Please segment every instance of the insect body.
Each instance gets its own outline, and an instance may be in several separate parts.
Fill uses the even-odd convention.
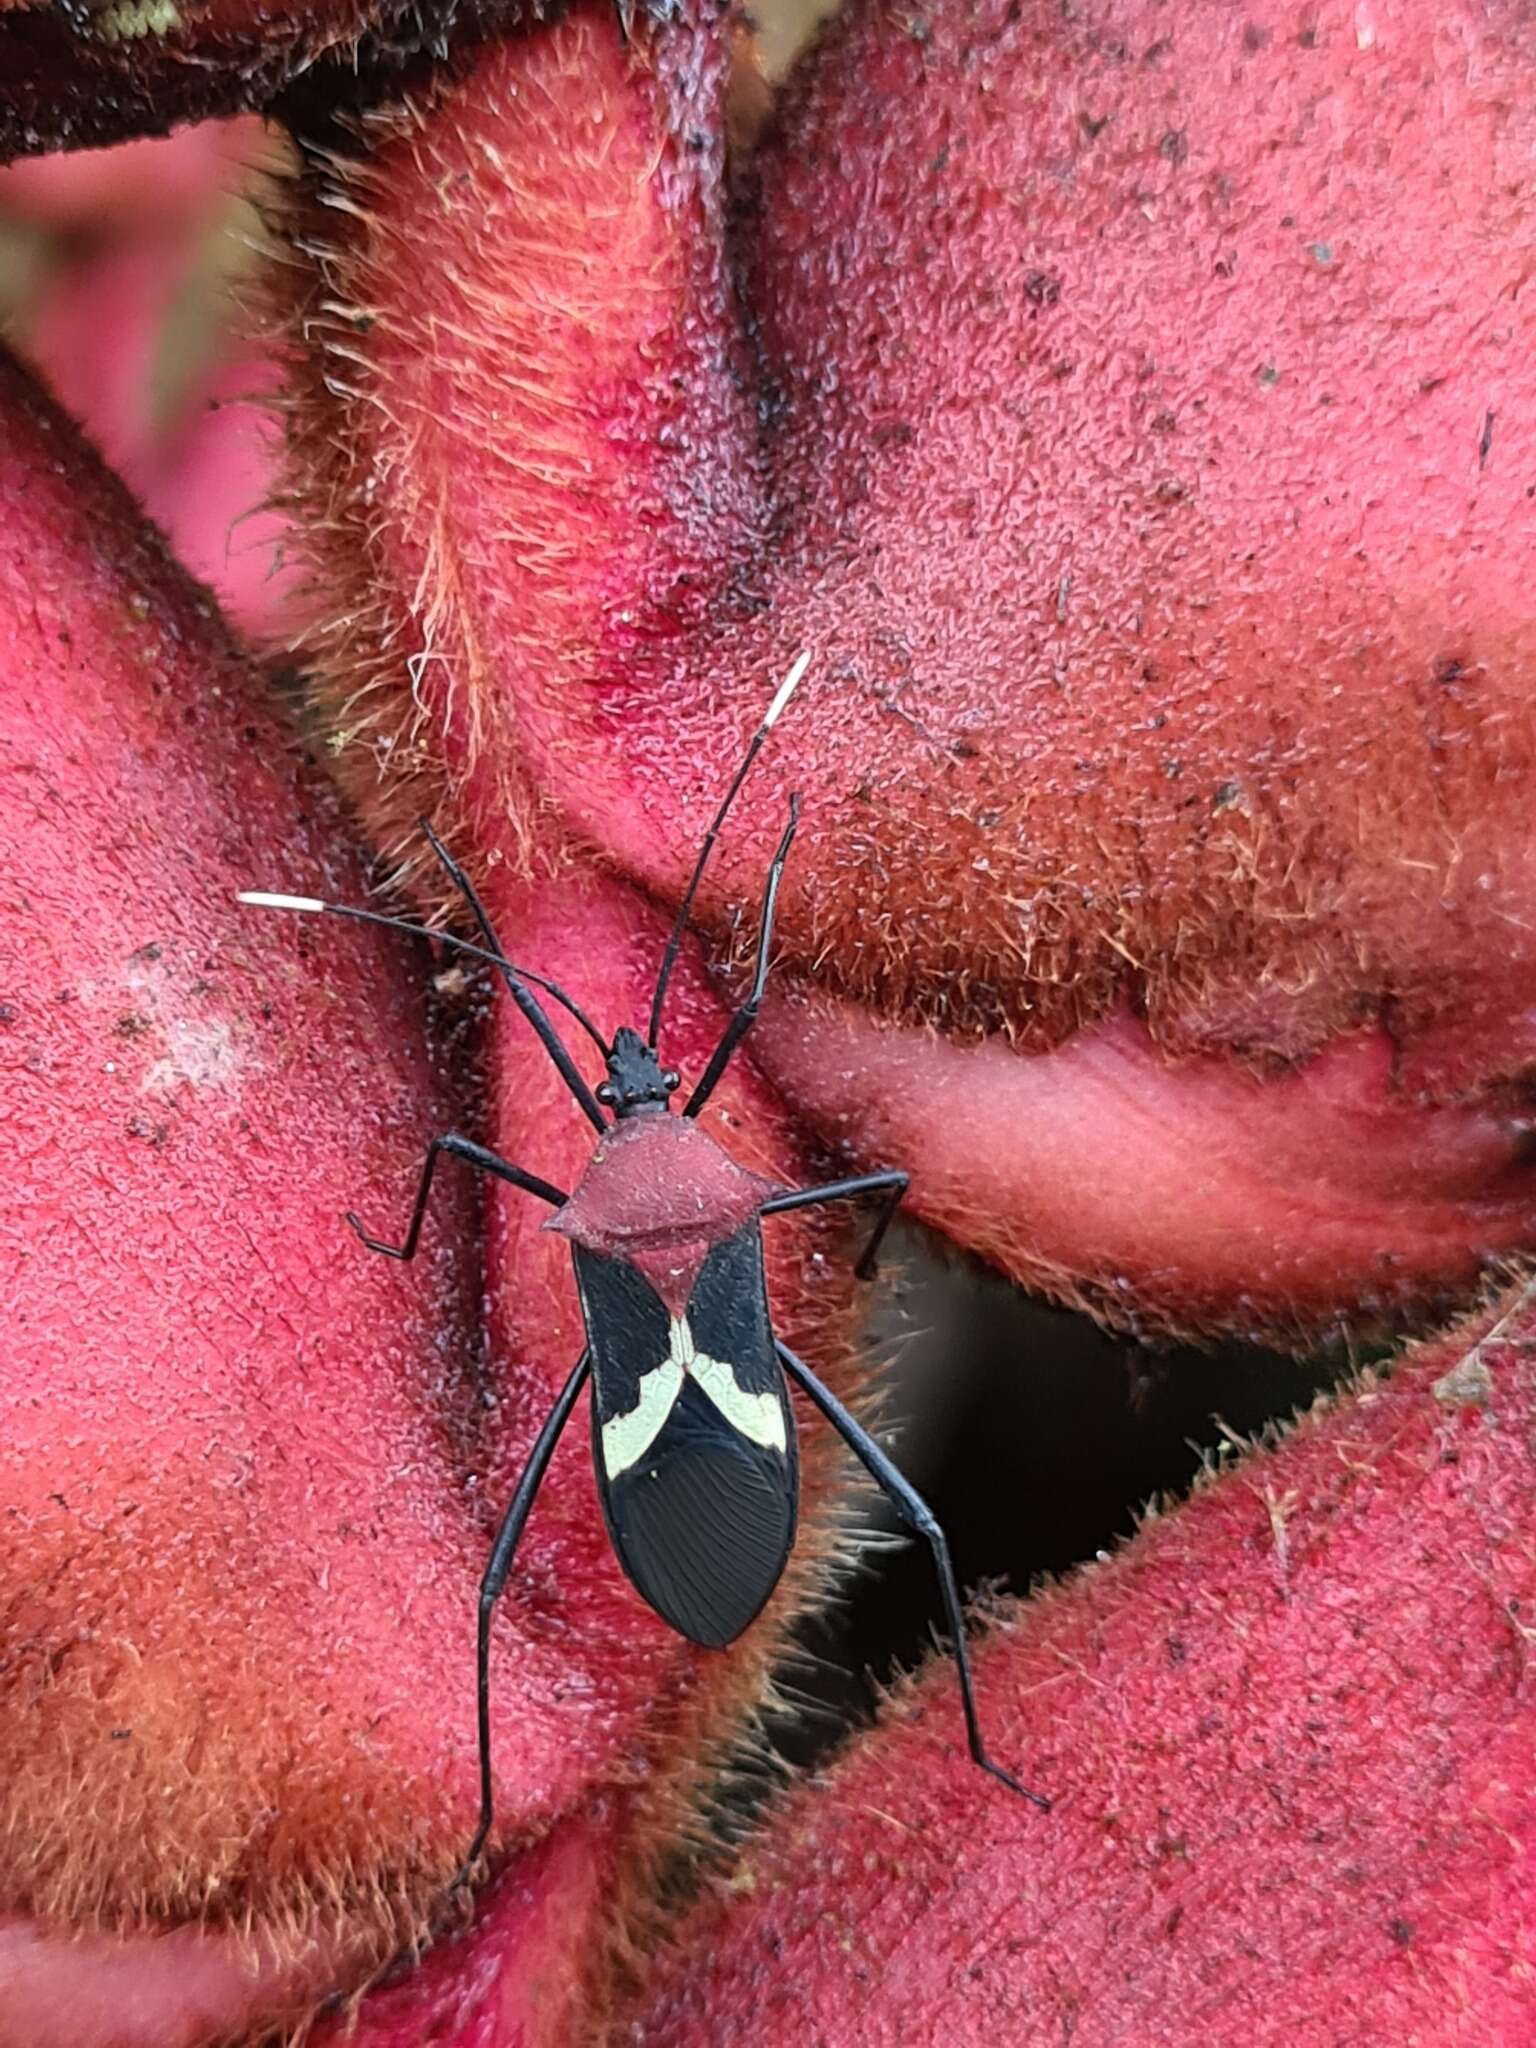
[[[758,1012],[767,978],[776,899],[799,816],[795,798],[766,881],[753,984],[680,1112],[671,1109],[681,1079],[656,1052],[668,984],[709,855],[735,796],[807,664],[803,655],[777,693],[707,832],[660,965],[646,1035],[624,1026],[608,1041],[564,989],[506,959],[473,886],[424,822],[426,836],[477,923],[483,945],[372,912],[300,897],[245,892],[240,900],[264,907],[331,914],[426,936],[495,966],[600,1138],[576,1191],[567,1193],[457,1133],[434,1138],[428,1149],[406,1235],[398,1246],[369,1236],[354,1215],[347,1219],[370,1250],[401,1260],[415,1256],[438,1159],[448,1155],[513,1184],[555,1210],[545,1227],[569,1238],[587,1341],[532,1449],[498,1533],[480,1590],[477,1665],[481,1816],[457,1883],[472,1874],[493,1824],[489,1664],[491,1619],[555,1445],[589,1378],[597,1486],[616,1555],[638,1593],[681,1635],[705,1648],[725,1647],[755,1620],[780,1579],[795,1539],[799,1461],[787,1383],[795,1382],[849,1446],[910,1528],[929,1543],[938,1573],[974,1761],[1042,1809],[1049,1805],[989,1758],[980,1735],[958,1590],[940,1526],[885,1453],[773,1330],[764,1275],[762,1218],[809,1205],[877,1195],[883,1202],[855,1272],[868,1278],[908,1177],[891,1169],[804,1189],[784,1189],[736,1164],[695,1121]],[[591,1090],[534,989],[550,995],[602,1051],[607,1078]]]
[[[758,1614],[780,1578],[794,1539],[798,1490],[794,1422],[774,1341],[764,1278],[760,1211],[781,1190],[738,1166],[692,1120],[630,1113],[601,1144],[574,1195],[546,1226],[570,1237],[593,1377],[593,1450],[599,1494],[617,1555],[634,1586],[670,1625],[695,1643],[718,1648],[734,1640]]]

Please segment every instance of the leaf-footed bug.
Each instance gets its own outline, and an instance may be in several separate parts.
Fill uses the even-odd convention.
[[[988,1757],[980,1732],[959,1594],[943,1533],[929,1508],[870,1435],[773,1331],[765,1281],[761,1218],[807,1206],[872,1195],[884,1200],[855,1272],[868,1279],[909,1177],[894,1168],[789,1191],[737,1165],[696,1121],[758,1013],[768,975],[777,895],[798,822],[795,797],[764,888],[753,981],[679,1114],[670,1106],[681,1076],[661,1063],[657,1048],[667,991],[706,865],[734,799],[809,663],[802,654],[774,696],[705,835],[661,960],[645,1034],[620,1026],[610,1043],[563,988],[507,959],[473,885],[424,820],[426,838],[473,917],[483,945],[372,911],[296,896],[244,891],[238,900],[258,907],[343,917],[429,938],[496,968],[600,1140],[573,1195],[455,1133],[430,1143],[405,1237],[397,1246],[366,1235],[356,1215],[347,1219],[368,1249],[402,1261],[415,1257],[437,1163],[445,1154],[504,1180],[555,1209],[547,1227],[569,1238],[587,1341],[528,1457],[494,1543],[479,1596],[477,1678],[480,1808],[477,1831],[454,1883],[468,1881],[493,1825],[489,1668],[490,1622],[554,1448],[585,1384],[591,1378],[594,1462],[605,1519],[620,1565],[638,1592],[669,1625],[699,1647],[724,1648],[754,1621],[780,1580],[794,1540],[798,1505],[798,1449],[786,1382],[793,1380],[846,1443],[935,1561],[974,1761],[1040,1809],[1050,1805]],[[550,996],[594,1042],[606,1063],[606,1080],[590,1090],[535,990]]]

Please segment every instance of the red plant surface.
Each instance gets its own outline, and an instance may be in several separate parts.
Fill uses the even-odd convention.
[[[987,2042],[1066,2038],[1081,2044],[1527,2040],[1536,2014],[1532,1742],[1536,1348],[1528,1287],[1491,1312],[1407,1356],[1386,1385],[1368,1383],[1144,1529],[1134,1546],[1000,1623],[979,1664],[1010,1759],[1058,1795],[1051,1819],[1038,1828],[1001,1802],[977,1803],[957,1715],[936,1671],[896,1699],[879,1736],[785,1809],[714,1901],[684,1924],[632,2040],[652,2048],[693,2048],[729,2013],[733,2042]]]
[[[267,202],[283,344],[250,373],[286,402],[288,543],[308,557],[305,726],[376,852],[413,861],[424,808],[472,866],[513,952],[571,984],[605,1025],[636,1020],[693,848],[774,682],[802,646],[814,664],[702,892],[665,1050],[696,1073],[726,1016],[739,924],[797,787],[806,817],[784,898],[778,990],[709,1122],[741,1161],[788,1180],[900,1160],[917,1214],[1026,1285],[1140,1328],[1296,1337],[1430,1327],[1530,1244],[1531,788],[1530,26],[1515,6],[942,5],[922,15],[858,5],[803,62],[763,127],[742,31],[702,9],[632,27],[588,0],[550,24],[363,37],[364,15],[212,17],[111,43],[11,9],[0,18],[0,130],[16,148],[162,128],[189,110],[269,105],[325,40],[340,52],[284,100],[301,166]],[[517,1017],[495,1010],[474,1059],[407,948],[237,911],[236,888],[362,889],[323,769],[302,763],[262,677],[70,426],[13,370],[0,383],[5,1095],[4,1629],[0,1649],[0,2047],[197,2048],[351,1992],[410,1943],[437,1943],[314,2034],[384,2048],[645,2041],[1525,2041],[1533,2028],[1529,1304],[1442,1337],[1153,1523],[1121,1556],[998,1618],[979,1667],[995,1747],[1058,1805],[1042,1819],[981,1784],[964,1756],[947,1671],[923,1674],[833,1775],[769,1809],[724,1884],[667,1943],[661,1912],[722,1744],[751,1727],[784,1626],[832,1546],[831,1450],[813,1437],[808,1541],[782,1600],[730,1654],[695,1654],[638,1608],[607,1552],[579,1430],[558,1455],[497,1627],[497,1865],[461,1930],[441,1897],[475,1815],[469,1652],[475,1582],[501,1502],[580,1341],[564,1249],[521,1195],[442,1190],[422,1267],[369,1261],[339,1221],[402,1216],[425,1137],[456,1122],[569,1187],[590,1136]],[[28,346],[200,568],[255,474],[144,398],[173,280],[211,218],[220,146],[193,132],[144,176],[26,166],[9,204],[93,227],[89,257],[33,311]],[[770,1276],[785,1331],[845,1385],[850,1288],[827,1239],[783,1230]],[[283,610],[224,589],[269,634]]]

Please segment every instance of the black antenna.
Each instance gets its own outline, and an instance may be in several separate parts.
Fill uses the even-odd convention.
[[[418,822],[438,860],[469,906],[491,957],[501,968],[515,997],[512,976],[532,981],[555,997],[588,1033],[606,1059],[609,1051],[601,1033],[571,997],[550,980],[512,965],[505,956],[487,913],[469,877],[449,853],[428,820],[423,816]]]
[[[258,907],[326,914],[346,918],[428,940],[511,973],[547,992],[587,1032],[606,1059],[609,1049],[598,1029],[577,1003],[555,981],[507,959],[499,950],[479,946],[448,931],[364,909],[333,904],[316,899],[264,892],[239,892],[237,901]]]
[[[498,951],[478,946],[453,934],[372,911],[311,898],[269,892],[239,891],[236,900],[256,907],[338,917],[430,940],[459,953],[488,963],[502,972],[510,990],[583,1110],[597,1129],[607,1131],[607,1121],[543,1008],[524,984],[530,982],[545,990],[587,1031],[606,1059],[608,1048],[598,1029],[573,1000],[553,981],[516,966]]]
[[[791,794],[787,824],[768,874],[761,915],[756,965],[750,993],[732,1017],[698,1083],[682,1111],[684,1118],[695,1118],[705,1106],[735,1050],[756,1019],[762,1003],[770,967],[773,929],[778,893],[787,859],[799,822],[799,796]]]
[[[721,827],[760,750],[810,664],[810,653],[804,651],[795,661],[748,746],[743,759],[704,838],[692,875],[682,899],[661,963],[650,1012],[647,1045],[655,1052],[662,1012],[669,981],[678,956],[694,900]]]

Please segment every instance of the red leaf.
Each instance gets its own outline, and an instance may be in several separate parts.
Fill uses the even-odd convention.
[[[967,1759],[950,1671],[934,1664],[832,1775],[776,1813],[734,1876],[679,1932],[646,2008],[623,2037],[647,2048],[690,2048],[728,2022],[733,2043],[834,2041],[844,2048],[909,2041],[1113,2044],[1151,2048],[1345,2040],[1524,2043],[1536,2028],[1535,1939],[1536,1755],[1530,1737],[1536,1570],[1529,1534],[1536,1512],[1536,1318],[1525,1286],[1454,1336],[1419,1348],[1381,1382],[1312,1416],[1280,1447],[1242,1461],[1128,1546],[1001,1624],[977,1664],[983,1717],[992,1750],[1057,1802],[1043,1819],[985,1781]]]
[[[328,617],[321,637],[343,773],[391,839],[427,800],[465,821],[465,842],[523,865],[552,802],[571,833],[673,900],[711,804],[775,682],[801,647],[817,658],[702,899],[716,933],[766,864],[787,782],[804,792],[807,826],[784,892],[783,963],[806,987],[766,1021],[757,1052],[826,1141],[871,1164],[891,1145],[917,1165],[917,1209],[1033,1286],[1142,1323],[1291,1334],[1430,1311],[1531,1235],[1536,1184],[1524,1144],[1536,960],[1529,941],[1531,705],[1526,516],[1536,430],[1516,379],[1533,217],[1523,198],[1525,45],[1474,8],[1454,17],[1477,62],[1458,61],[1422,8],[1325,9],[1301,36],[1285,6],[1180,16],[1127,0],[1048,20],[996,3],[923,14],[855,6],[804,69],[733,212],[722,176],[725,51],[703,20],[627,48],[606,6],[578,7],[545,34],[491,46],[442,94],[371,120],[364,155],[335,157],[311,179],[294,231],[316,257],[298,286],[299,481]],[[990,1046],[944,1057],[929,1028]]]
[[[19,226],[33,251],[5,308],[6,322],[33,366],[170,538],[181,561],[214,587],[229,618],[267,644],[287,642],[289,584],[281,560],[282,521],[267,504],[276,483],[277,422],[257,409],[276,396],[276,366],[251,331],[250,309],[230,277],[232,253],[257,224],[247,204],[273,151],[254,120],[189,128],[168,139],[12,165],[0,174],[0,219]]]

